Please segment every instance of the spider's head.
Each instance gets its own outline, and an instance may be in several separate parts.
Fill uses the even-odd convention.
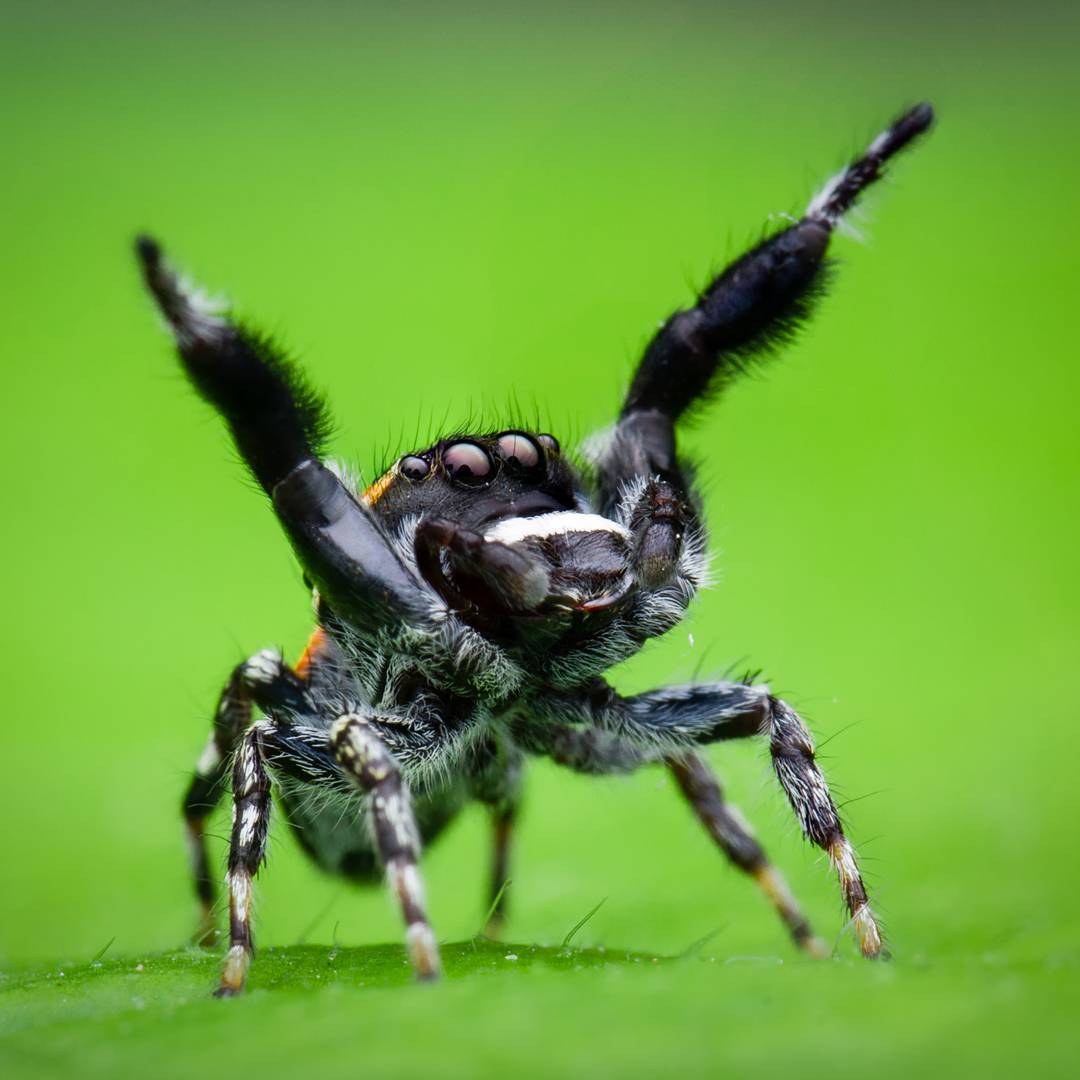
[[[576,470],[564,457],[554,436],[509,430],[492,434],[450,437],[423,451],[402,456],[362,497],[389,530],[396,531],[406,522],[415,523],[417,560],[423,575],[454,607],[472,609],[480,618],[599,613],[617,605],[633,589],[634,579],[629,570],[629,533],[622,525],[592,513]]]
[[[442,518],[481,532],[497,519],[532,516],[579,508],[580,484],[575,470],[561,453],[557,440],[551,435],[510,430],[495,434],[451,436],[425,450],[404,455],[363,493],[363,499],[390,529],[413,514]]]

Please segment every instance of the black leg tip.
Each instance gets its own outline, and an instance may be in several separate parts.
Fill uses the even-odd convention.
[[[910,141],[926,132],[932,126],[935,116],[933,108],[928,102],[922,102],[907,110],[893,123],[889,140],[890,145],[887,157],[907,145]]]
[[[220,986],[214,990],[212,996],[216,999],[224,999],[237,997],[241,994],[241,990],[225,986]]]
[[[935,115],[932,105],[928,102],[921,102],[909,111],[908,116],[908,121],[919,131],[925,131],[932,125]]]
[[[162,253],[160,246],[154,239],[145,234],[141,234],[136,237],[135,244],[135,252],[141,263],[148,268],[157,266],[160,262]]]

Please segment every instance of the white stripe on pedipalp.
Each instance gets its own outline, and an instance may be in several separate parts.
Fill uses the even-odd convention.
[[[498,521],[483,535],[486,541],[511,544],[530,539],[540,539],[553,536],[560,536],[576,532],[609,532],[626,539],[630,539],[630,532],[625,526],[601,515],[571,511],[558,511],[533,517],[513,517]]]

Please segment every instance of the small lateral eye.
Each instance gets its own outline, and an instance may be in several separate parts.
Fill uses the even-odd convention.
[[[536,467],[540,460],[540,454],[537,446],[533,440],[522,434],[514,432],[508,432],[499,436],[496,444],[500,457],[509,464],[524,469],[530,469]]]
[[[422,479],[430,472],[430,464],[423,458],[409,454],[400,460],[399,467],[399,473],[410,481],[417,481]]]
[[[537,438],[537,442],[548,451],[555,453],[559,452],[560,446],[556,438],[549,434],[540,434]]]
[[[493,471],[493,463],[486,451],[476,444],[463,442],[452,444],[442,454],[443,466],[447,473],[454,481],[465,484],[482,483],[488,479]]]

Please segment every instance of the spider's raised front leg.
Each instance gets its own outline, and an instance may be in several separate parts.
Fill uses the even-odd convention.
[[[624,698],[599,681],[584,692],[545,695],[531,705],[536,714],[521,719],[513,730],[523,746],[575,767],[580,760],[588,762],[590,771],[617,771],[662,758],[674,765],[697,745],[761,735],[769,736],[773,768],[807,838],[827,854],[838,876],[843,894],[863,955],[872,958],[882,955],[882,942],[851,844],[846,837],[826,782],[814,760],[814,743],[804,723],[789,706],[762,687],[726,682],[675,687]],[[688,792],[699,816],[714,796],[707,785]],[[786,897],[779,893],[773,901],[782,915]],[[676,778],[686,791],[685,779],[676,772]],[[767,891],[772,883],[761,882]]]
[[[422,585],[394,552],[374,517],[318,459],[329,428],[328,410],[295,365],[268,339],[233,323],[167,265],[156,242],[143,237],[136,244],[144,279],[173,333],[184,370],[197,390],[222,416],[242,457],[272,502],[277,515],[309,578],[334,611],[355,623],[374,628],[406,622],[424,625],[430,618]]]
[[[193,881],[200,908],[200,921],[193,939],[196,944],[211,945],[216,935],[213,912],[216,896],[214,877],[210,871],[204,824],[224,792],[228,763],[241,736],[251,723],[253,703],[268,708],[298,704],[303,693],[300,681],[273,650],[263,650],[235,668],[219,698],[209,739],[196,765],[195,772],[183,798],[182,805]]]
[[[705,288],[694,307],[672,314],[649,343],[635,374],[613,432],[595,451],[603,512],[612,512],[629,483],[655,476],[670,484],[677,497],[686,494],[686,482],[676,456],[675,425],[680,418],[711,393],[719,392],[742,373],[755,358],[769,354],[790,341],[823,290],[827,267],[826,252],[832,231],[863,190],[881,176],[887,161],[929,128],[934,116],[930,105],[921,104],[903,114],[810,202],[802,219],[762,242],[731,264]]]

